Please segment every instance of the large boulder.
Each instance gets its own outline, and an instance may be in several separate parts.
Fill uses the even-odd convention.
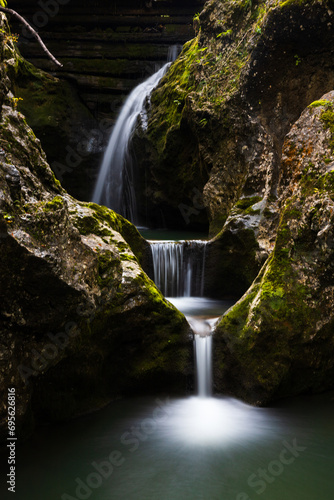
[[[0,416],[1,439],[5,438],[7,389],[13,387],[16,391],[17,432],[22,434],[32,427],[33,422],[63,419],[100,407],[114,397],[138,391],[185,391],[187,375],[191,369],[192,343],[188,325],[183,315],[167,302],[143,270],[139,262],[147,264],[148,245],[129,222],[109,209],[90,203],[79,202],[66,193],[48,165],[39,141],[16,108],[17,102],[11,92],[11,77],[16,54],[5,18],[1,14],[2,45],[0,65],[0,260],[0,343],[1,347],[0,382],[1,399]]]
[[[252,403],[264,404],[276,398],[307,392],[319,392],[333,388],[334,363],[334,155],[334,90],[310,105],[303,113],[286,137],[284,144],[278,190],[280,210],[281,215],[274,250],[251,287],[233,308],[220,320],[214,336],[214,357],[216,386],[218,390],[234,394]]]
[[[209,227],[211,236],[227,238],[232,251],[244,253],[239,243],[245,240],[245,231],[251,230],[246,239],[255,241],[258,247],[256,259],[251,251],[241,280],[250,284],[261,267],[262,256],[268,255],[273,249],[279,217],[277,194],[282,145],[285,136],[308,104],[334,87],[334,73],[331,63],[331,48],[334,41],[333,4],[331,0],[320,2],[315,0],[278,2],[272,0],[247,2],[210,0],[194,19],[197,36],[185,45],[182,52],[152,95],[149,105],[149,118],[147,128],[138,125],[134,142],[142,183],[139,195],[147,213],[152,214],[151,221],[159,226],[162,219],[171,227],[190,228]],[[252,210],[259,213],[240,213],[252,207],[252,199],[256,205]],[[229,279],[222,268],[219,280]]]

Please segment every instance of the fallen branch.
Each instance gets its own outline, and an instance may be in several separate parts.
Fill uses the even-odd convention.
[[[63,66],[51,53],[47,48],[42,40],[38,34],[26,20],[19,14],[15,11],[11,9],[3,7],[0,7],[0,11],[5,12],[3,13],[9,14],[15,17],[31,32],[47,55],[57,66],[61,67]]]

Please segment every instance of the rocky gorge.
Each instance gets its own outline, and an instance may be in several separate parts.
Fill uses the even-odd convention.
[[[162,218],[169,228],[209,230],[210,238],[206,249],[205,294],[217,298],[232,296],[240,299],[218,322],[213,337],[214,384],[217,392],[236,396],[252,404],[263,405],[286,396],[332,389],[334,368],[333,315],[333,197],[334,71],[333,67],[334,7],[333,1],[208,1],[192,20],[196,36],[186,42],[181,53],[151,96],[146,130],[138,123],[133,144],[142,181],[136,190],[148,225],[159,227]],[[40,117],[31,105],[45,86],[61,103],[74,102],[63,130],[60,113],[58,123],[53,123],[58,104],[49,101],[46,110],[51,129],[45,129],[44,144],[52,143],[54,133],[68,135],[67,126],[75,116],[78,123],[94,128],[105,116],[99,108],[116,97],[113,87],[87,76],[91,69],[79,69],[78,60],[65,61],[63,72],[54,77],[30,66],[16,51],[4,16],[2,16],[1,109],[1,293],[2,389],[14,383],[20,391],[19,412],[22,429],[37,421],[65,419],[102,405],[111,398],[138,391],[158,390],[185,391],[191,369],[192,345],[190,329],[183,315],[167,302],[143,270],[150,274],[150,260],[147,243],[130,223],[109,209],[74,199],[69,182],[69,195],[54,176],[39,141],[19,110],[24,108],[32,123]],[[119,25],[106,34],[101,27],[100,39],[118,41],[123,35]],[[152,50],[152,61],[165,55],[165,42]],[[103,87],[101,106],[93,107],[91,97]],[[131,37],[148,36],[144,25],[136,33],[129,19]],[[61,60],[64,41],[50,45]],[[74,171],[84,178],[89,161]],[[149,33],[155,39],[163,39],[167,31]],[[158,8],[174,7],[174,2],[158,2]],[[26,44],[31,57],[38,50]],[[123,81],[122,67],[113,62]],[[193,9],[199,2],[183,2]],[[188,26],[183,37],[192,38]],[[43,60],[43,69],[50,69],[49,63]],[[186,41],[174,33],[173,40]]]

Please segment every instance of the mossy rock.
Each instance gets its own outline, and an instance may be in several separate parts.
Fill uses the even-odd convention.
[[[265,404],[279,398],[309,392],[321,392],[333,388],[334,354],[333,330],[334,326],[333,307],[334,273],[331,265],[334,249],[334,215],[332,173],[323,157],[332,153],[332,135],[328,121],[332,118],[326,114],[331,108],[334,97],[334,91],[322,96],[321,105],[308,107],[286,137],[283,154],[279,193],[282,209],[274,249],[252,286],[233,308],[222,317],[215,334],[215,378],[218,391],[226,391],[252,403]]]

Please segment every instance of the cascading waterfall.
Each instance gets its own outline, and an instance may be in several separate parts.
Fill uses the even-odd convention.
[[[204,289],[205,267],[205,257],[206,241],[198,240],[193,240],[189,241],[150,241],[153,259],[154,275],[154,281],[158,287],[166,297],[180,297],[203,296]]]
[[[191,302],[203,296],[204,288],[205,270],[206,241],[198,240],[187,240],[185,241],[150,241],[153,259],[154,275],[154,281],[163,294],[182,310],[182,303],[177,302],[182,298],[192,297]],[[196,318],[192,315],[187,315],[188,321],[192,328],[195,335],[195,352],[197,379],[198,393],[199,397],[209,397],[211,394],[212,378],[211,374],[212,370],[212,326],[210,320]],[[173,302],[172,298],[177,298]]]
[[[143,129],[147,128],[147,117],[146,110],[149,103],[150,95],[180,51],[181,46],[176,45],[169,47],[167,63],[132,91],[125,102],[113,129],[100,169],[92,200],[99,204],[104,204],[127,218],[134,223],[139,224],[135,190],[135,177],[134,160],[131,151],[131,140],[136,125],[140,118]],[[206,241],[197,240],[191,241],[152,241],[151,245],[154,268],[154,281],[166,297],[203,297],[204,289]],[[198,390],[200,396],[209,395],[211,391],[211,329],[206,321],[202,321],[189,317],[188,319],[195,333],[198,380]]]
[[[198,394],[201,397],[207,397],[211,395],[212,379],[212,337],[209,333],[205,336],[201,336],[200,334],[195,334],[195,351],[196,359]]]
[[[152,91],[157,85],[166,72],[171,63],[175,60],[180,50],[180,46],[176,45],[169,48],[167,63],[132,91],[126,100],[117,119],[110,138],[109,143],[102,162],[92,199],[93,202],[106,205],[125,217],[135,224],[138,224],[137,207],[135,191],[135,175],[133,161],[133,157],[131,151],[131,139],[139,116],[144,129],[147,125],[147,118],[145,109],[145,105]]]

